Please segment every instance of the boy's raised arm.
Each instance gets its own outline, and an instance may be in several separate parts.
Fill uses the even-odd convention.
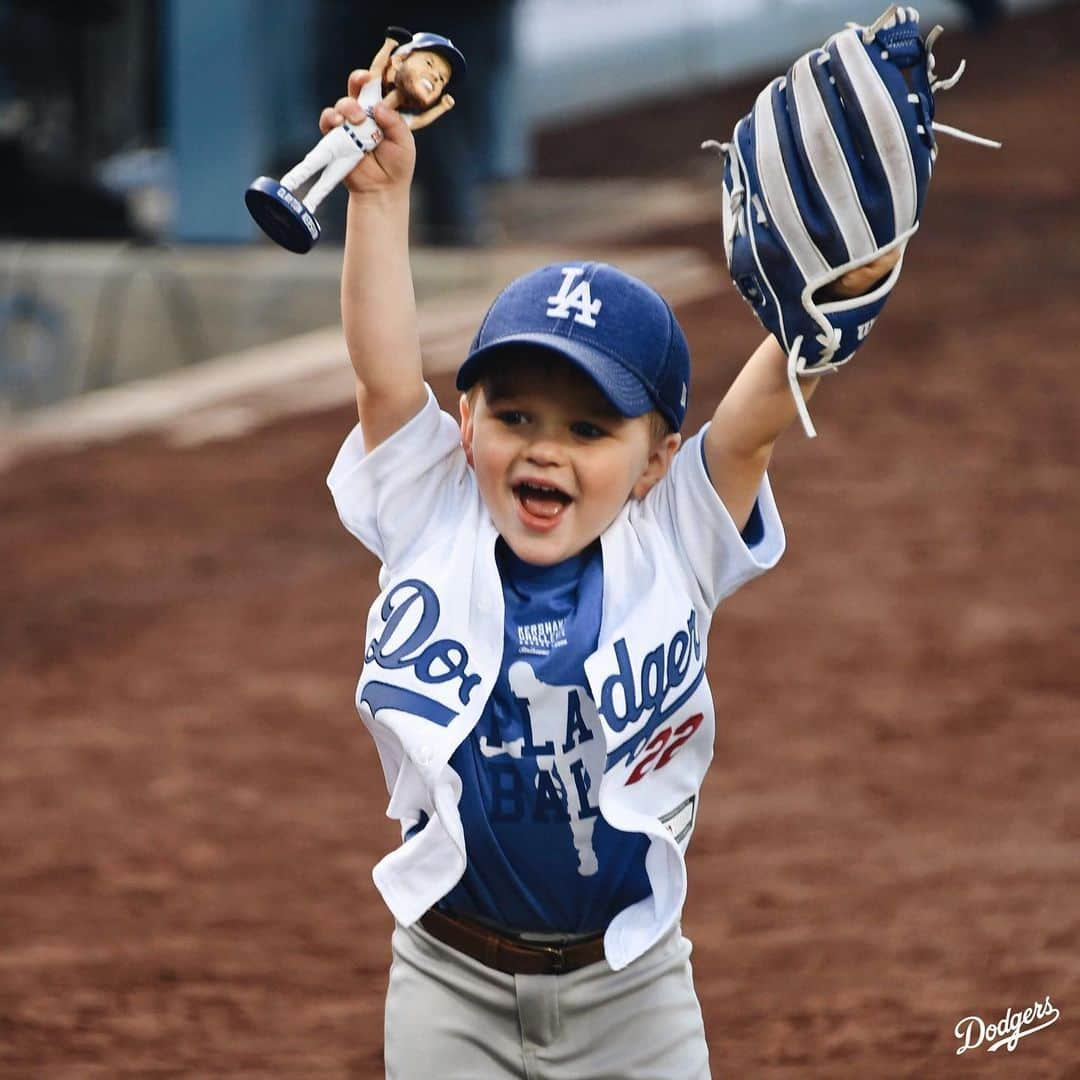
[[[370,452],[420,411],[427,400],[422,371],[416,307],[409,257],[409,197],[415,159],[413,136],[399,113],[383,105],[374,106],[374,119],[383,132],[383,140],[373,152],[366,154],[344,181],[349,193],[341,298],[343,330],[349,355],[356,377],[356,398],[365,447]],[[325,133],[346,121],[359,125],[366,117],[356,99],[361,87],[371,77],[368,72],[354,71],[349,79],[349,95],[321,113],[320,128]]]
[[[777,438],[799,417],[787,378],[787,356],[776,338],[770,334],[752,354],[717,407],[704,440],[704,451],[713,485],[740,530],[746,526]],[[853,298],[869,291],[896,265],[902,253],[897,249],[842,276],[829,289],[830,299]],[[820,380],[820,376],[799,378],[803,399],[808,401]]]
[[[713,486],[738,528],[742,530],[748,521],[777,438],[798,416],[786,374],[787,356],[776,339],[770,334],[752,354],[717,407],[704,440],[704,452]],[[819,382],[819,377],[800,380],[804,399],[809,399]]]

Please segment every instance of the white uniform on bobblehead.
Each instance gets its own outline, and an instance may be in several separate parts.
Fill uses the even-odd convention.
[[[361,90],[357,99],[367,116],[358,126],[347,122],[327,133],[301,161],[278,180],[259,176],[245,192],[246,206],[256,222],[271,239],[294,253],[306,253],[319,239],[322,229],[314,213],[325,198],[382,140],[383,134],[373,118],[373,108],[381,101],[399,110],[409,129],[418,130],[435,120],[453,106],[453,99],[445,93],[451,78],[461,79],[466,71],[464,57],[448,38],[432,33],[411,34],[394,26],[387,30],[387,38],[369,68],[370,77]],[[322,174],[302,199],[296,193],[318,173]]]
[[[327,480],[344,526],[381,559],[380,594],[370,610],[356,707],[375,740],[391,796],[387,814],[400,821],[404,843],[375,866],[373,879],[399,925],[387,1001],[387,1061],[409,1062],[399,1075],[428,1075],[425,1045],[447,1046],[422,1026],[484,1028],[492,1054],[509,1063],[483,1075],[521,1075],[522,1045],[556,1075],[555,1054],[579,1075],[620,1075],[655,1054],[656,1076],[707,1076],[707,1048],[679,920],[687,887],[684,855],[696,822],[699,791],[713,752],[714,708],[705,673],[707,631],[720,600],[778,562],[785,539],[766,477],[749,522],[741,533],[715,492],[705,464],[702,427],[676,454],[668,472],[642,499],[630,498],[598,538],[554,565],[534,565],[518,557],[498,532],[465,451],[458,422],[440,409],[431,391],[423,410],[367,455],[359,425],[343,444]],[[484,376],[485,364],[518,368],[541,347],[586,373],[624,417],[658,410],[676,432],[685,414],[690,365],[687,343],[668,305],[648,286],[605,264],[549,265],[512,283],[492,304],[457,380],[462,391]],[[555,492],[527,491],[521,497],[536,534],[558,538],[558,518],[575,513]],[[503,1003],[480,1019],[474,1002],[494,995]],[[460,1076],[444,1058],[435,1074]],[[574,993],[584,994],[587,1007],[570,1009]],[[559,1013],[557,1040],[549,1024],[553,1008]]]

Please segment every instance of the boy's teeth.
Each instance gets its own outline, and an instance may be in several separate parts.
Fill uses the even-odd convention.
[[[523,482],[516,486],[518,490],[522,495],[531,494],[562,499],[567,497],[560,489],[552,486],[527,482]]]

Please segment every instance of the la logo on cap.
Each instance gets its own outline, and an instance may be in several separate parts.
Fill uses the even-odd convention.
[[[571,309],[575,309],[574,321],[589,327],[596,327],[595,317],[601,309],[603,302],[599,299],[594,300],[591,293],[590,284],[586,279],[574,284],[575,279],[584,272],[582,267],[563,267],[561,271],[564,277],[558,294],[547,298],[548,308],[546,313],[549,317],[568,319],[571,315]]]

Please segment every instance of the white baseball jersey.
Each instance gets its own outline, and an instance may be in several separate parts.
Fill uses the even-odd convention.
[[[368,615],[364,666],[355,696],[360,715],[376,742],[390,796],[387,814],[401,822],[403,834],[426,822],[374,868],[374,882],[399,923],[410,925],[457,884],[466,866],[466,847],[458,806],[462,780],[448,764],[454,750],[476,725],[499,672],[503,637],[503,596],[495,558],[496,532],[461,446],[459,425],[439,407],[429,387],[426,407],[368,455],[358,426],[347,436],[327,479],[343,524],[381,560],[380,593]],[[766,477],[757,495],[763,537],[749,548],[707,478],[701,444],[707,425],[676,454],[669,472],[642,500],[630,499],[602,536],[603,600],[598,647],[584,665],[603,734],[606,759],[599,792],[600,811],[612,827],[652,837],[645,863],[652,894],[618,913],[605,932],[605,957],[616,971],[642,954],[677,922],[686,894],[685,853],[696,819],[699,790],[713,753],[714,711],[705,673],[707,633],[715,606],[747,581],[775,565],[784,550],[784,533]]]

